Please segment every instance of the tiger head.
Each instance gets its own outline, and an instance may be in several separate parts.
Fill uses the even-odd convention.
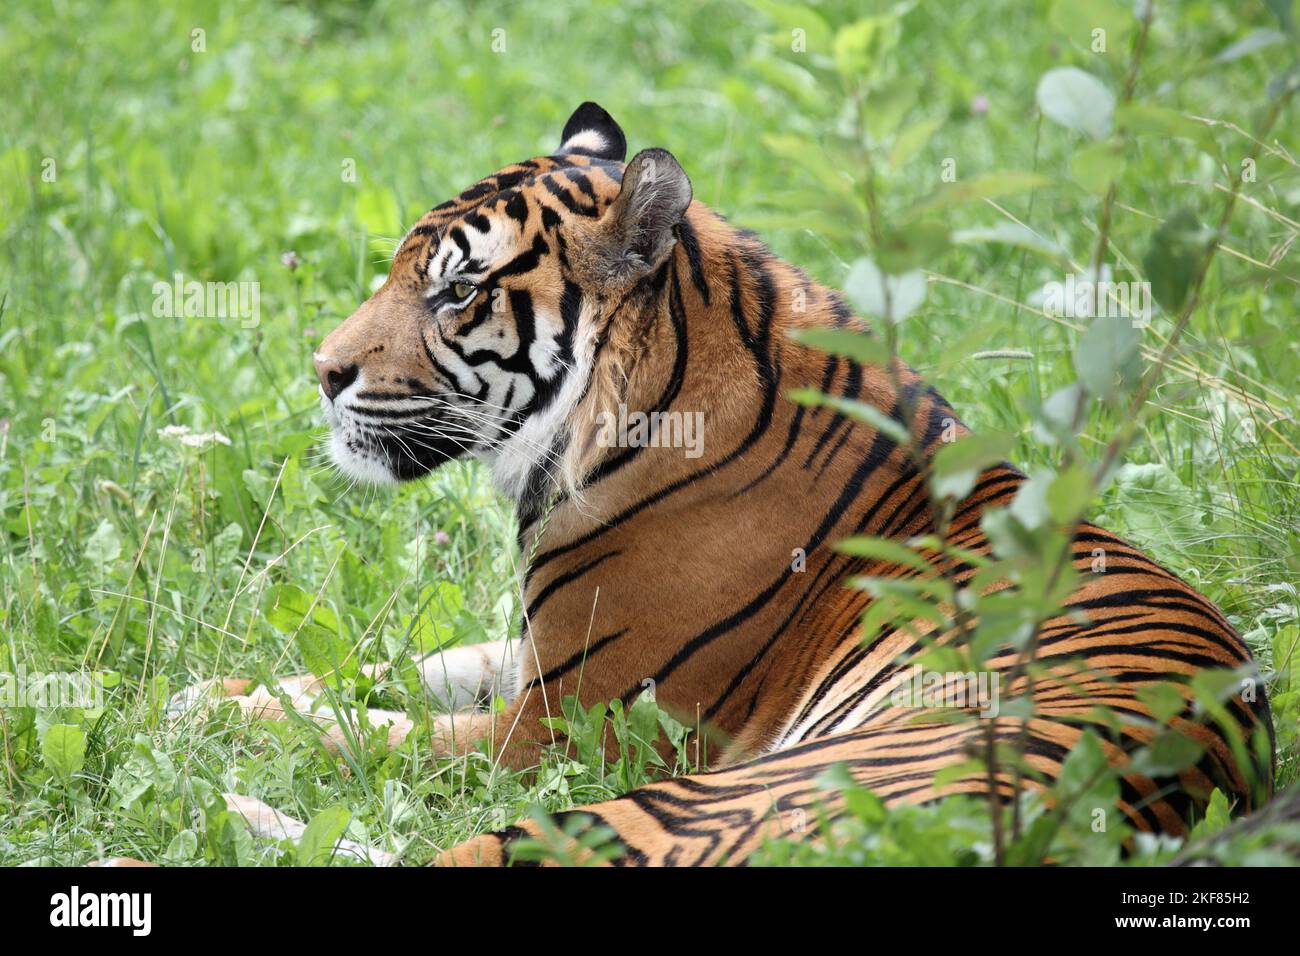
[[[576,487],[582,469],[568,424],[591,387],[593,369],[615,313],[653,281],[677,241],[677,229],[693,199],[689,180],[672,154],[660,149],[644,149],[625,168],[626,138],[614,120],[595,103],[584,103],[567,121],[557,153],[509,165],[428,212],[402,239],[384,285],[324,340],[315,356],[322,405],[331,430],[331,454],[338,467],[349,476],[378,483],[418,479],[449,459],[471,456],[487,462],[499,487],[517,500],[548,479]]]

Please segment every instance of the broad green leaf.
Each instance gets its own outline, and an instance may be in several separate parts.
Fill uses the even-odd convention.
[[[1231,822],[1231,808],[1227,798],[1222,790],[1215,788],[1205,809],[1205,816],[1193,829],[1190,835],[1190,842],[1194,843],[1199,840],[1218,832],[1227,827]]]
[[[1037,469],[1031,474],[1030,478],[1019,487],[1008,509],[1024,528],[1032,531],[1045,526],[1050,518],[1048,496],[1054,473],[1049,469]]]
[[[1036,94],[1038,104],[1044,115],[1067,128],[1083,133],[1097,141],[1104,140],[1112,130],[1116,98],[1101,81],[1091,74],[1074,67],[1060,67],[1048,71],[1040,78]]]
[[[240,814],[225,810],[215,810],[208,813],[206,820],[206,840],[209,854],[217,865],[230,867],[246,865],[253,857],[253,842],[245,820]]]
[[[746,66],[764,83],[775,88],[788,96],[811,115],[819,115],[826,107],[825,91],[810,72],[787,57],[760,56],[756,55],[746,60]]]
[[[1181,208],[1162,223],[1153,235],[1149,248],[1143,259],[1143,269],[1151,285],[1152,296],[1167,312],[1176,313],[1185,302],[1206,247],[1206,237],[1195,214],[1187,208]]]
[[[786,395],[790,400],[803,405],[828,407],[849,417],[874,427],[899,444],[906,444],[910,439],[903,424],[887,415],[879,408],[862,401],[824,394],[811,388],[789,390]]]
[[[1068,447],[1076,445],[1076,417],[1081,421],[1086,420],[1088,396],[1077,383],[1072,383],[1049,396],[1040,407],[1034,423],[1034,433],[1039,440],[1049,443],[1058,443]],[[1080,402],[1084,403],[1080,410]]]
[[[90,563],[101,569],[117,560],[121,553],[121,539],[116,527],[108,518],[101,520],[95,530],[86,540],[83,553]]]
[[[803,345],[834,355],[845,357],[864,365],[885,365],[890,357],[886,343],[861,330],[811,328],[791,330],[790,338]]]
[[[1098,316],[1092,319],[1077,343],[1074,354],[1075,368],[1081,382],[1090,393],[1100,398],[1108,398],[1116,394],[1117,390],[1132,385],[1141,376],[1140,333],[1131,317],[1119,316]]]
[[[891,169],[898,171],[904,166],[927,144],[934,134],[942,125],[942,119],[928,119],[910,124],[898,132],[890,149],[887,161]]]
[[[1076,521],[1084,513],[1088,506],[1092,490],[1092,474],[1077,463],[1068,468],[1059,472],[1053,477],[1046,495],[1046,502],[1050,518],[1059,524]]]
[[[891,539],[871,536],[854,536],[837,541],[834,545],[834,550],[846,554],[914,568],[921,571],[931,571],[933,567],[928,559],[911,548]]]
[[[353,814],[347,807],[336,806],[322,809],[307,824],[298,844],[297,863],[303,866],[327,866],[334,855],[337,842],[344,834]]]
[[[291,584],[280,584],[272,588],[267,599],[266,619],[279,631],[292,635],[309,671],[320,677],[328,676],[337,670],[345,677],[354,676],[359,667],[340,631],[340,624],[332,609],[309,593]]]
[[[982,433],[968,435],[946,444],[935,454],[932,464],[931,488],[939,499],[963,500],[974,487],[980,474],[989,467],[1004,461],[1014,444],[1014,436],[1000,433]]]
[[[1008,508],[991,508],[982,514],[980,526],[992,545],[997,556],[1004,559],[1035,559],[1039,557],[1039,549],[1033,537],[1011,513]]]
[[[1116,114],[1116,122],[1126,133],[1136,135],[1151,135],[1163,138],[1176,138],[1191,141],[1204,151],[1213,156],[1219,155],[1220,149],[1210,127],[1192,117],[1171,109],[1138,102],[1130,102],[1118,106]]]
[[[1279,31],[1268,29],[1257,29],[1252,31],[1243,38],[1231,44],[1214,57],[1214,62],[1220,64],[1229,63],[1276,44],[1286,42],[1287,36]]]
[[[67,784],[75,774],[81,771],[84,766],[87,742],[86,734],[78,726],[67,724],[52,724],[46,730],[41,741],[41,751],[45,765],[62,783]]]
[[[1137,697],[1150,710],[1153,717],[1158,723],[1165,725],[1187,707],[1187,702],[1181,691],[1172,683],[1168,681],[1142,686],[1137,692]]]
[[[1067,263],[1070,255],[1068,250],[1059,243],[1026,226],[1013,222],[1000,222],[990,227],[979,227],[955,231],[951,237],[954,244],[963,244],[989,243],[1009,245],[1039,253],[1061,263]]]
[[[897,20],[890,16],[864,18],[842,27],[837,31],[833,45],[836,68],[840,75],[847,80],[862,77],[869,79],[887,62],[897,44],[900,33]]]
[[[1158,735],[1147,747],[1137,751],[1130,764],[1130,771],[1150,777],[1164,777],[1174,775],[1196,763],[1204,751],[1204,747],[1196,741],[1175,730],[1168,730]]]
[[[130,808],[151,792],[156,800],[169,796],[176,782],[176,771],[174,763],[166,753],[155,748],[151,739],[145,734],[136,734],[133,742],[132,751],[125,763],[117,768],[112,779],[112,789],[115,793],[117,806],[124,809]]]
[[[426,585],[420,589],[418,612],[409,623],[412,640],[422,653],[446,649],[458,639],[456,619],[464,607],[464,596],[459,586],[450,581],[441,581],[436,585]]]
[[[890,320],[896,324],[904,320],[924,302],[927,291],[927,281],[922,271],[914,270],[899,276],[890,276],[883,274],[873,261],[865,257],[857,260],[852,267],[844,285],[845,293],[858,311],[862,314]]]
[[[822,15],[810,6],[775,2],[771,0],[754,0],[753,4],[775,22],[779,32],[773,36],[773,41],[787,44],[787,50],[793,43],[795,30],[802,31],[802,38],[807,46],[803,52],[818,54],[829,54],[834,34]]]

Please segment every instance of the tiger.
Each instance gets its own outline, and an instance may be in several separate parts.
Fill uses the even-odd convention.
[[[349,477],[379,485],[416,481],[452,459],[477,458],[516,511],[522,568],[520,633],[505,641],[450,648],[421,662],[425,680],[448,704],[419,741],[441,757],[485,749],[510,768],[530,769],[551,744],[560,701],[632,703],[650,685],[656,702],[711,746],[707,768],[651,782],[614,799],[550,816],[609,828],[617,842],[613,864],[671,866],[747,863],[771,838],[791,838],[790,816],[843,813],[843,800],[817,782],[836,765],[891,807],[929,803],[951,793],[1010,801],[1017,785],[1009,770],[952,773],[990,740],[1023,747],[1032,789],[1047,787],[1089,727],[1117,766],[1156,733],[1146,688],[1168,680],[1183,688],[1204,668],[1253,668],[1247,644],[1215,605],[1136,548],[1085,520],[1074,531],[1073,558],[1080,582],[1060,613],[1042,624],[1032,715],[959,722],[891,704],[890,693],[919,651],[927,626],[884,628],[871,643],[861,637],[870,594],[844,585],[853,575],[907,575],[908,567],[837,551],[835,541],[860,534],[907,541],[932,530],[926,465],[942,442],[970,433],[944,398],[905,362],[862,363],[800,345],[791,333],[809,329],[871,329],[840,295],[774,255],[761,241],[697,200],[681,163],[665,148],[645,148],[626,163],[627,136],[607,111],[586,101],[566,121],[556,153],[510,164],[427,212],[401,240],[383,285],[321,343],[313,358],[333,463]],[[1272,724],[1266,695],[1231,697],[1226,708],[1243,733],[1266,732],[1269,753],[1235,751],[1223,728],[1195,719],[1189,689],[1171,724],[1204,748],[1194,765],[1164,778],[1124,774],[1117,809],[1138,832],[1182,835],[1216,786],[1243,812],[1265,800],[1273,787]],[[948,543],[974,555],[991,552],[980,518],[1009,504],[1027,477],[1007,463],[985,469],[946,529]],[[543,824],[530,820],[441,851],[440,865],[503,865]],[[888,432],[836,409],[791,401],[790,390],[808,388],[878,408],[914,437],[921,463]],[[989,661],[1007,697],[1029,692],[1010,645]],[[648,439],[610,426],[636,417],[652,423]],[[416,731],[411,721],[392,713],[393,743]],[[1107,726],[1097,704],[1134,719]],[[1109,557],[1105,573],[1088,573],[1099,547]]]

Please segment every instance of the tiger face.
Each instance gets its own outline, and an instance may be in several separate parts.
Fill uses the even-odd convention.
[[[428,212],[401,241],[385,284],[322,343],[314,358],[333,459],[344,474],[381,484],[420,478],[449,459],[472,456],[487,462],[500,489],[518,499],[553,475],[571,439],[564,426],[588,389],[596,356],[617,304],[665,263],[676,240],[674,231],[691,202],[691,184],[677,162],[666,150],[644,150],[625,167],[626,138],[613,119],[595,103],[585,103],[567,121],[557,154],[510,165]]]

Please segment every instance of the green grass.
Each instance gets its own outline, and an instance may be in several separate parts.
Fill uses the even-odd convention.
[[[305,820],[335,805],[352,810],[350,834],[425,862],[441,847],[519,818],[533,803],[555,808],[611,796],[645,775],[638,767],[601,768],[591,752],[549,757],[538,777],[524,780],[479,760],[434,762],[416,746],[369,750],[345,770],[295,724],[249,726],[226,715],[169,733],[160,709],[169,694],[203,677],[302,672],[304,642],[276,628],[270,605],[303,592],[359,661],[402,660],[434,639],[479,640],[507,634],[518,614],[513,517],[475,465],[453,464],[419,486],[379,492],[348,488],[321,459],[311,348],[382,280],[394,239],[425,210],[503,164],[554,149],[566,116],[583,99],[599,100],[626,129],[632,149],[666,146],[684,163],[699,199],[762,233],[776,251],[837,287],[865,239],[825,202],[842,159],[824,151],[846,94],[797,75],[787,15],[727,1],[661,11],[654,3],[110,4],[70,1],[7,6],[0,23],[0,595],[0,670],[107,670],[121,675],[102,712],[0,710],[0,863],[82,861],[116,853],[177,862],[282,861],[282,848],[255,845],[215,805],[212,794],[238,789]],[[1139,542],[1220,604],[1270,670],[1294,673],[1299,572],[1296,281],[1266,277],[1260,262],[1294,270],[1300,200],[1294,103],[1283,116],[1239,207],[1183,344],[1096,519]],[[906,123],[934,122],[933,134],[881,177],[882,204],[897,211],[937,189],[944,159],[954,159],[959,180],[994,170],[1037,170],[1053,181],[1031,192],[951,209],[951,229],[992,227],[1015,215],[1084,261],[1096,241],[1098,197],[1070,182],[1077,135],[1038,117],[1033,92],[1044,69],[1077,64],[1118,89],[1128,62],[1123,43],[1095,55],[1046,3],[920,4],[906,16],[890,69],[918,80]],[[1016,247],[973,242],[936,259],[926,305],[903,326],[902,349],[976,429],[1015,432],[1020,466],[1053,465],[1056,451],[1034,438],[1029,411],[1071,378],[1072,330],[1020,306],[1061,267]],[[1246,153],[1268,80],[1290,61],[1283,43],[1219,64],[1213,56],[1253,30],[1275,27],[1265,4],[1161,3],[1138,85],[1139,101],[1220,121],[1206,129],[1232,171]],[[1223,199],[1224,172],[1190,143],[1139,129],[1121,177],[1111,237],[1119,263],[1140,263],[1159,220],[1183,206],[1212,222]],[[261,320],[154,317],[152,284],[178,272],[188,279],[258,282]],[[1282,782],[1295,779],[1296,683],[1274,682]],[[427,713],[423,699],[399,681],[378,689],[380,705]],[[85,736],[85,758],[64,763],[51,725],[75,725]],[[1098,453],[1117,423],[1103,411],[1088,422],[1083,447]],[[163,433],[171,425],[230,439],[199,450]],[[1142,343],[1158,350],[1171,322],[1158,314]],[[1022,349],[1029,357],[972,357],[972,353]]]

